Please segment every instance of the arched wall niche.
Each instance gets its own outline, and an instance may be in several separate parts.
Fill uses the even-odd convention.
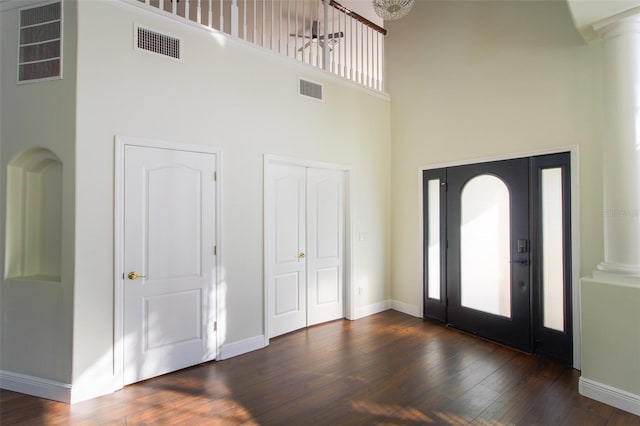
[[[5,278],[50,282],[61,282],[62,225],[62,195],[63,189],[62,180],[63,164],[53,152],[44,148],[32,148],[17,155],[9,162],[7,170],[6,230],[5,251]]]

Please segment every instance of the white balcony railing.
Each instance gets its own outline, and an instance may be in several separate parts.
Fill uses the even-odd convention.
[[[208,27],[319,68],[378,91],[384,91],[384,38],[386,30],[333,0],[137,0],[149,6],[159,9],[165,13]]]

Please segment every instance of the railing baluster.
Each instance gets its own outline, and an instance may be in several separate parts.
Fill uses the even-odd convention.
[[[252,40],[254,44],[258,44],[257,41],[257,0],[253,0],[254,11],[253,16],[253,27]]]
[[[239,11],[238,0],[231,0],[230,21],[230,35],[235,38],[238,38],[239,24]]]
[[[353,18],[349,18],[349,32],[350,38],[349,61],[349,79],[354,80],[353,62],[354,46],[354,41],[353,22],[354,22]]]
[[[341,28],[342,28],[345,35],[344,42],[344,43],[341,49],[342,54],[341,69],[341,76],[345,77],[346,65],[346,55],[347,45],[346,43],[348,39],[347,36],[347,29],[346,31],[347,23],[347,17],[345,13],[344,18],[344,25],[343,27],[341,23]],[[342,23],[342,19],[341,17],[341,21]]]
[[[172,4],[172,14],[177,15],[177,1],[173,1]]]
[[[213,28],[213,0],[208,0],[208,12],[207,16],[208,20],[207,25],[209,28]]]
[[[374,70],[375,68],[374,80],[373,89],[377,89],[378,85],[379,73],[379,65],[378,61],[379,57],[378,52],[378,37],[377,32],[373,32],[375,33],[372,33],[374,47],[373,45],[374,58],[373,56],[374,62]]]
[[[380,37],[380,33],[376,33],[376,56],[378,63],[377,62],[378,72],[378,81],[376,85],[376,89],[380,90],[382,79],[382,69],[380,65],[382,64],[380,61],[380,41],[381,41]]]
[[[288,57],[289,55],[290,47],[290,43],[291,35],[290,37],[291,32],[290,28],[291,20],[291,0],[287,0],[287,30],[286,49],[286,53]]]
[[[340,75],[341,58],[342,50],[342,45],[345,39],[344,37],[344,33],[342,29],[342,14],[334,8],[334,13],[337,13],[337,18],[338,24],[337,32],[339,36],[336,43],[337,51],[333,52],[332,59],[335,63],[335,74]]]
[[[243,39],[247,41],[248,41],[247,26],[247,0],[244,0],[243,15]]]
[[[197,0],[197,10],[196,19],[198,24],[201,24],[201,0]]]
[[[266,31],[266,0],[262,0],[262,38],[261,43],[262,47],[265,47]]]
[[[189,20],[190,4],[190,0],[185,0],[184,6],[185,4],[184,14],[184,18],[187,20]]]
[[[371,28],[367,27],[367,35],[368,53],[369,51],[368,58],[368,71],[369,77],[368,79],[369,83],[369,87],[373,87],[373,45],[372,31]]]
[[[220,0],[220,9],[219,26],[219,30],[222,32],[224,32],[224,5],[223,0]]]
[[[341,37],[333,37],[337,33],[336,29],[335,12],[335,8],[331,7],[331,33],[333,42],[332,44],[332,48],[330,51],[330,71],[335,74],[336,73],[337,65],[336,54],[338,51],[338,45],[341,40]]]
[[[306,1],[302,0],[302,11],[303,15],[302,22],[303,29],[302,33],[304,37],[306,33],[306,7],[305,5]],[[306,39],[303,37],[302,39],[302,45],[301,50],[302,62],[305,62],[305,49],[304,47],[306,43]],[[310,54],[309,52],[309,63],[310,61]]]
[[[356,40],[355,39],[356,44],[355,49],[355,59],[356,77],[354,81],[359,82],[359,78],[361,73],[360,64],[360,56],[361,58],[360,49],[360,45],[359,28],[357,20],[355,24],[356,26],[356,32],[355,36]]]
[[[320,23],[319,19],[320,19],[318,8],[318,4],[315,4],[316,21],[318,22],[317,27],[317,31],[318,31],[317,35],[316,46],[316,61],[315,66],[318,68],[324,68],[325,66],[324,60],[322,64],[320,62],[321,57],[320,54],[321,49],[320,48],[320,41],[321,41],[320,37],[322,33],[326,34],[326,22],[327,20],[323,18],[322,32],[320,29]],[[323,36],[325,48],[322,49],[323,53],[322,59],[324,59],[324,54],[325,49],[326,51],[326,35],[324,38]],[[316,0],[323,4],[323,0]],[[323,14],[324,16],[324,9]]]
[[[293,57],[297,59],[298,40],[299,38],[297,32],[299,28],[298,13],[298,6],[299,0],[294,0],[295,2],[295,26],[294,31],[296,34],[294,42],[294,46]]]
[[[362,84],[365,84],[365,73],[364,75],[365,69],[364,71],[365,65],[365,60],[364,37],[364,24],[361,23],[360,30],[360,52],[361,56],[360,63],[360,78],[359,82]]]
[[[382,67],[384,67],[385,50],[385,46],[384,39],[383,40],[381,52],[381,59]],[[384,91],[384,86],[385,88],[384,81],[384,74],[381,79],[380,90],[380,91]]]
[[[368,28],[364,24],[362,28],[363,32],[363,77],[364,77],[363,81],[363,85],[368,86],[369,72],[369,53],[368,32]]]
[[[160,10],[164,10],[164,0],[159,0],[159,4],[158,7]],[[146,4],[149,4],[149,0],[146,0]]]

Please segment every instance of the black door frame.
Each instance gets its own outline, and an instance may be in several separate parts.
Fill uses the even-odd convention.
[[[508,158],[506,159],[527,159],[529,163],[530,182],[529,186],[530,200],[530,238],[531,242],[530,295],[530,331],[531,351],[557,359],[567,364],[573,365],[575,352],[580,350],[576,346],[579,336],[574,336],[574,310],[578,311],[577,300],[574,296],[572,244],[572,177],[571,166],[573,153],[568,150],[556,153]],[[565,260],[564,264],[565,284],[565,329],[563,333],[543,328],[542,323],[540,278],[541,276],[541,230],[539,214],[540,208],[540,172],[544,168],[560,167],[563,175],[564,244]],[[428,197],[427,188],[429,180],[439,179],[441,183],[440,188],[440,248],[447,249],[446,224],[446,169],[460,164],[430,169],[423,169],[421,173],[423,210],[422,214],[423,240],[423,306],[422,315],[426,319],[447,323],[447,283],[446,254],[441,254],[440,265],[440,300],[428,298],[428,261],[427,256],[428,228]],[[492,161],[485,161],[478,163],[471,163],[467,165],[487,163]]]

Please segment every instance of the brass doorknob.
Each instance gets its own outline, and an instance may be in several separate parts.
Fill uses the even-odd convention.
[[[130,280],[134,280],[138,278],[145,278],[147,277],[143,275],[139,275],[137,272],[133,271],[127,275]]]
[[[300,252],[298,256],[298,258],[303,258],[305,257],[305,253],[304,252]]]

